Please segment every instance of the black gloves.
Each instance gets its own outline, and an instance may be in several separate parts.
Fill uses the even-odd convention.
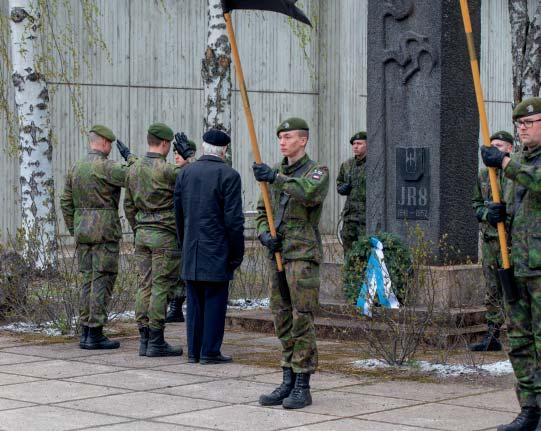
[[[340,195],[347,196],[351,193],[352,189],[352,185],[348,183],[341,183],[337,188],[337,190]]]
[[[495,228],[499,222],[505,222],[507,217],[506,208],[506,203],[496,203],[492,202],[488,204],[488,210],[486,218],[489,223]]]
[[[189,146],[188,140],[187,136],[183,133],[176,133],[174,143],[173,142],[174,147],[177,152],[183,159],[187,160],[195,154],[195,152]]]
[[[254,163],[252,167],[253,169],[254,175],[257,181],[262,182],[267,182],[271,184],[275,181],[278,171],[274,169],[263,163],[260,164]]]
[[[124,159],[127,162],[132,153],[131,152],[129,148],[121,141],[117,139],[116,141],[116,145],[121,155]]]
[[[258,237],[262,245],[269,249],[273,254],[282,250],[282,237],[278,233],[276,238],[273,238],[270,233],[271,232],[263,232],[265,233],[261,233]]]
[[[483,146],[481,149],[481,155],[485,166],[490,167],[501,169],[503,161],[505,157],[509,157],[509,153],[502,152],[495,147],[489,147]]]

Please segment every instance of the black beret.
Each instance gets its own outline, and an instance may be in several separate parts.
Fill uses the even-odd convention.
[[[505,131],[499,131],[495,133],[490,137],[490,141],[496,140],[500,140],[505,141],[513,145],[514,141],[514,140],[513,136],[509,133]]]
[[[220,147],[227,146],[231,141],[230,136],[221,130],[213,129],[208,130],[203,136],[203,141],[211,145],[218,146],[222,146]]]
[[[360,131],[351,137],[350,142],[350,144],[353,144],[354,141],[359,140],[367,140],[367,133],[364,131]]]

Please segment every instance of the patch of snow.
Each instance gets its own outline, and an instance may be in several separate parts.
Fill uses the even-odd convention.
[[[53,326],[52,322],[46,322],[40,325],[32,323],[19,322],[15,322],[4,326],[0,326],[0,330],[3,330],[16,333],[33,333],[37,334],[40,333],[51,337],[58,336],[62,335],[61,331],[57,328]]]
[[[109,317],[108,315],[109,320],[113,320],[130,321],[135,319],[135,311],[125,311],[120,313],[116,312],[113,312],[109,313]]]
[[[269,298],[255,299],[245,298],[241,299],[228,300],[228,308],[235,309],[240,309],[245,310],[265,308],[269,308],[270,304]]]

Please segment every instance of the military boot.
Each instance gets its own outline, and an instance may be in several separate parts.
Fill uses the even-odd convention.
[[[79,347],[82,349],[86,349],[86,345],[87,339],[89,332],[89,327],[84,325],[81,325],[80,330],[80,338]]]
[[[283,367],[283,380],[281,384],[271,393],[267,395],[260,396],[259,401],[260,405],[265,406],[270,406],[281,405],[283,400],[289,396],[292,390],[295,385],[295,379],[296,375],[290,367]]]
[[[169,307],[169,311],[167,314],[165,321],[166,323],[179,322],[184,322],[185,320],[183,313],[182,307],[185,300],[184,296],[180,297],[174,297],[171,301]]]
[[[525,406],[527,407],[522,407],[521,411],[514,421],[509,424],[505,425],[501,425],[497,427],[497,431],[534,431],[541,428],[537,427],[539,420],[540,416],[540,412],[538,407]]]
[[[120,343],[116,341],[112,341],[103,334],[103,327],[90,327],[85,346],[87,347],[85,348],[90,350],[111,349],[116,349],[120,347]]]
[[[288,397],[283,400],[282,404],[284,408],[289,409],[300,409],[312,404],[312,400],[309,383],[310,379],[310,374],[306,373],[300,373],[296,375],[295,386],[291,391]]]
[[[481,342],[469,345],[469,351],[502,351],[502,346],[499,340],[500,335],[500,331],[499,326],[492,323],[488,323],[488,330]]]
[[[147,354],[147,350],[149,339],[149,328],[147,327],[140,327],[139,330],[140,335],[140,339],[139,356],[146,356]]]
[[[181,356],[184,350],[180,347],[174,347],[168,344],[164,339],[164,329],[157,329],[149,328],[149,339],[146,354],[147,357]]]

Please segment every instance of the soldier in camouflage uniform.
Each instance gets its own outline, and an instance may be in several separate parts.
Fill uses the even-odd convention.
[[[505,320],[503,308],[502,289],[497,270],[501,267],[501,257],[497,227],[491,223],[491,216],[488,205],[492,199],[491,188],[487,169],[481,169],[473,194],[472,202],[475,213],[480,225],[482,240],[482,264],[486,288],[485,296],[486,316],[488,328],[487,333],[481,342],[470,345],[469,350],[474,351],[500,351],[502,347],[499,340],[500,328]],[[511,153],[513,149],[513,136],[506,131],[498,131],[490,137],[492,145],[505,153]],[[498,175],[500,190],[504,191],[506,180],[503,174],[500,170]]]
[[[365,212],[366,188],[366,177],[365,170],[367,149],[366,132],[362,131],[355,134],[350,140],[354,156],[341,164],[339,174],[337,178],[337,192],[343,196],[347,196],[346,202],[342,212],[342,219],[343,223],[341,234],[345,258],[351,249],[353,243],[361,236],[365,234],[366,226]]]
[[[170,296],[169,305],[169,310],[166,316],[165,323],[184,322],[185,320],[182,308],[184,302],[186,298],[186,288],[185,283],[180,277]],[[188,139],[187,144],[190,151],[184,155],[188,157],[185,159],[179,154],[176,149],[173,150],[175,163],[178,167],[183,167],[189,163],[195,162],[195,154],[197,149],[196,144],[192,141]]]
[[[180,248],[177,241],[173,197],[174,188],[177,174],[182,167],[165,162],[171,147],[171,142],[174,138],[173,131],[163,123],[155,123],[149,127],[147,137],[148,151],[145,157],[137,161],[130,167],[126,180],[126,195],[124,204],[125,214],[135,234],[135,252],[138,265],[139,283],[136,298],[136,319],[140,334],[140,346],[139,355],[152,357],[165,356],[180,356],[183,348],[170,346],[164,339],[165,319],[168,300],[178,285],[180,266]],[[184,135],[177,135],[175,146],[180,154],[184,154],[185,149],[177,149],[183,145],[188,145]]]
[[[535,97],[524,100],[516,106],[513,115],[520,139],[524,147],[523,151],[510,157],[495,148],[482,148],[481,153],[486,166],[501,169],[509,180],[509,189],[506,193],[508,211],[512,214],[510,225],[511,251],[514,273],[515,291],[504,289],[504,298],[508,323],[509,355],[517,381],[517,393],[521,411],[517,418],[510,424],[498,427],[498,431],[536,430],[541,431],[540,411],[541,401],[541,237],[541,98]],[[506,221],[505,205],[501,205],[498,221]]]
[[[118,212],[121,189],[125,182],[127,166],[108,159],[115,136],[111,130],[101,125],[96,125],[89,131],[89,141],[90,149],[86,157],[76,163],[68,173],[64,190],[60,200],[64,220],[69,231],[75,238],[79,270],[83,277],[80,301],[80,317],[81,331],[80,348],[85,349],[117,349],[120,343],[108,339],[103,333],[103,327],[107,322],[109,302],[118,272],[119,244],[122,234]],[[128,159],[131,155],[127,147],[117,140],[117,145],[124,158]]]
[[[281,151],[284,156],[283,162],[272,168],[264,164],[254,164],[254,173],[257,180],[269,183],[275,222],[278,234],[277,238],[271,237],[265,209],[260,198],[256,223],[259,238],[263,245],[268,248],[272,257],[277,250],[282,252],[284,267],[290,291],[281,293],[276,272],[276,262],[272,259],[271,264],[273,276],[270,295],[276,333],[282,344],[283,383],[270,394],[261,396],[259,402],[263,405],[281,405],[285,408],[302,408],[312,403],[309,381],[317,366],[317,349],[314,324],[314,312],[319,304],[319,290],[320,284],[319,267],[322,257],[322,244],[318,226],[324,200],[329,188],[329,174],[327,168],[310,159],[305,151],[309,136],[309,127],[303,119],[291,118],[281,123],[277,130]]]

